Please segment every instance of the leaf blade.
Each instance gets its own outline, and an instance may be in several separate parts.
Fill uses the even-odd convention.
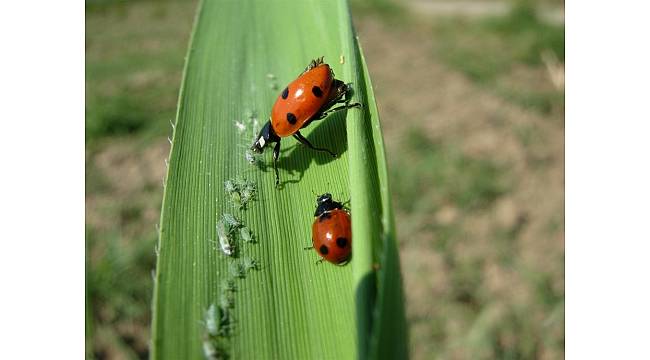
[[[239,215],[259,239],[257,245],[242,246],[242,251],[260,261],[262,269],[239,281],[235,302],[236,335],[230,339],[228,350],[233,357],[252,358],[330,358],[367,358],[374,315],[376,276],[372,266],[380,259],[374,245],[380,235],[389,212],[363,214],[377,205],[380,177],[376,173],[369,180],[352,180],[369,172],[367,166],[376,167],[376,134],[364,124],[351,132],[350,123],[369,120],[366,110],[334,115],[302,132],[315,144],[328,144],[342,155],[335,161],[284,140],[280,165],[282,181],[288,181],[283,190],[275,190],[271,171],[261,172],[244,162],[244,150],[254,135],[250,125],[242,135],[233,124],[251,110],[267,116],[279,89],[272,88],[267,74],[272,73],[281,86],[297,75],[312,57],[324,55],[340,79],[365,84],[346,1],[327,3],[316,1],[291,2],[215,1],[204,0],[200,5],[189,49],[179,103],[161,218],[159,257],[157,267],[152,344],[152,358],[201,358],[202,331],[200,322],[207,307],[217,298],[219,279],[226,276],[231,259],[216,251],[210,241],[216,239],[215,228],[218,214],[233,210],[223,191],[223,181],[241,174],[257,181],[261,199]],[[349,199],[353,195],[354,257],[351,266],[315,265],[316,253],[302,250],[310,241],[310,231],[315,198],[313,192],[331,192],[339,199]],[[367,288],[359,287],[359,275],[372,280]],[[348,61],[344,64],[335,63],[342,53]],[[363,162],[364,157],[373,156],[374,163]],[[365,134],[356,142],[355,131]]]

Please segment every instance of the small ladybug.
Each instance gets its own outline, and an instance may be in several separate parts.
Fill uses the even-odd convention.
[[[315,218],[312,227],[312,241],[313,247],[323,259],[338,265],[345,263],[349,260],[351,253],[351,244],[352,240],[351,225],[351,221],[349,213],[344,209],[342,204],[332,200],[331,194],[327,193],[317,197],[317,207],[315,213]]]
[[[256,153],[262,153],[267,145],[271,143],[276,143],[273,152],[273,164],[276,180],[276,186],[279,186],[279,176],[277,166],[280,150],[280,139],[291,135],[304,145],[316,151],[326,152],[335,157],[334,153],[328,149],[315,147],[300,133],[300,129],[304,128],[314,121],[323,119],[333,112],[355,107],[362,107],[359,103],[348,104],[353,91],[348,84],[334,78],[334,74],[329,65],[324,63],[322,57],[311,61],[303,73],[280,93],[273,107],[269,121],[264,125],[250,150]],[[331,108],[337,104],[344,104],[339,107]]]

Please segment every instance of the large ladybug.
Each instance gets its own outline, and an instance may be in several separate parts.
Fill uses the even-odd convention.
[[[332,263],[339,265],[345,263],[349,260],[351,253],[352,240],[351,221],[349,213],[344,209],[342,204],[332,200],[331,194],[327,193],[317,197],[317,207],[315,213],[315,218],[312,227],[312,241],[313,247],[322,258]]]
[[[321,120],[333,112],[349,108],[360,107],[359,103],[348,104],[353,90],[348,84],[334,78],[334,74],[329,65],[324,63],[322,57],[311,61],[302,74],[285,88],[278,97],[272,109],[270,119],[263,127],[251,148],[254,153],[262,153],[267,145],[271,143],[276,143],[273,152],[273,164],[276,180],[276,186],[279,186],[279,176],[277,166],[280,150],[280,141],[282,137],[287,137],[291,135],[304,145],[316,151],[326,152],[335,157],[335,153],[327,149],[315,147],[300,133],[300,129],[309,125],[312,121]],[[338,103],[343,105],[333,108]]]

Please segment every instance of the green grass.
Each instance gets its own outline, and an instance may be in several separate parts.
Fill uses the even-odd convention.
[[[559,26],[547,24],[539,20],[534,9],[528,3],[523,3],[517,6],[506,16],[481,19],[468,19],[458,18],[441,20],[435,27],[435,32],[440,42],[440,54],[444,60],[476,81],[483,82],[488,82],[509,71],[517,64],[524,64],[530,66],[541,66],[541,53],[545,50],[550,51],[556,55],[560,61],[564,61],[564,28]]]
[[[485,208],[491,204],[502,194],[506,191],[507,187],[503,179],[503,168],[488,160],[475,159],[465,156],[453,147],[443,146],[426,138],[421,129],[411,129],[404,141],[401,158],[410,163],[409,167],[402,169],[394,169],[392,175],[395,180],[394,194],[401,199],[400,203],[403,210],[409,213],[418,213],[434,211],[439,204],[450,204],[464,211],[469,211]]]
[[[451,67],[461,72],[474,81],[492,89],[497,94],[523,107],[533,109],[543,114],[548,114],[555,109],[564,109],[564,92],[550,87],[540,88],[539,84],[520,86],[515,86],[508,81],[516,69],[525,69],[543,72],[542,52],[552,53],[560,62],[564,63],[564,27],[545,23],[539,18],[532,3],[527,1],[519,1],[506,16],[473,19],[469,18],[455,18],[441,19],[434,24],[435,47],[437,55]]]
[[[256,258],[262,268],[237,281],[233,310],[229,310],[235,330],[219,345],[220,351],[234,358],[390,358],[406,356],[405,329],[399,270],[381,136],[374,98],[361,52],[356,43],[346,2],[297,1],[293,2],[252,2],[204,1],[199,9],[182,84],[163,206],[154,303],[152,358],[200,358],[205,334],[200,324],[208,307],[220,297],[219,283],[228,276],[228,268],[241,259],[227,257],[214,247],[217,213],[234,212],[252,229],[259,242],[255,244],[239,244],[239,256]],[[282,85],[293,79],[312,58],[324,55],[340,79],[354,84],[356,100],[363,102],[365,108],[330,117],[303,130],[306,137],[316,144],[326,144],[342,155],[337,159],[314,153],[285,138],[279,166],[283,186],[276,190],[270,166],[264,171],[248,165],[243,156],[254,135],[251,125],[241,134],[233,124],[255,111],[263,122],[279,91],[271,89],[267,74],[272,73]],[[349,199],[353,220],[353,258],[348,266],[315,265],[316,253],[302,249],[310,243],[310,229],[316,193],[330,192],[343,201]],[[243,175],[259,184],[259,200],[240,212],[231,207],[222,188],[224,180]],[[339,55],[345,55],[345,64],[338,64]],[[268,150],[264,161],[271,161]]]
[[[392,0],[350,0],[350,5],[355,15],[356,13],[364,16],[373,15],[381,17],[382,20],[394,26],[401,26],[409,21],[408,14],[403,5]]]
[[[519,1],[513,8],[509,14],[503,17],[489,18],[485,20],[484,25],[485,29],[505,37],[504,41],[508,41],[513,49],[513,59],[531,65],[538,65],[541,63],[540,54],[543,50],[550,50],[562,61],[564,61],[564,29],[560,26],[547,24],[541,21],[533,5],[524,1]]]
[[[156,224],[159,217],[162,178],[151,174],[153,170],[164,166],[163,158],[153,154],[164,145],[171,129],[170,122],[174,117],[185,51],[187,47],[195,6],[194,2],[154,1],[124,2],[120,1],[86,2],[86,246],[87,358],[148,358],[153,284],[151,273],[155,263]]]
[[[526,213],[519,213],[511,223],[503,224],[493,219],[499,201],[514,194],[513,185],[517,182],[507,165],[485,157],[477,158],[463,154],[455,145],[456,140],[443,138],[434,140],[424,135],[427,130],[415,128],[407,132],[392,151],[400,155],[391,165],[391,181],[404,247],[418,249],[419,255],[409,255],[409,259],[437,263],[439,273],[431,273],[408,268],[408,272],[413,292],[424,286],[427,290],[424,295],[414,296],[408,320],[414,335],[411,345],[420,358],[441,357],[483,359],[503,358],[508,359],[533,358],[543,351],[556,354],[563,349],[561,330],[563,325],[563,290],[557,288],[557,275],[561,270],[561,259],[556,259],[544,270],[522,258],[519,252],[523,245],[523,232],[529,231],[531,219]],[[522,142],[538,144],[541,140],[535,128],[519,128]],[[503,281],[517,280],[503,285],[502,293],[495,289],[493,282],[496,277],[486,269],[499,269]],[[553,229],[544,232],[544,237],[556,233],[560,224],[553,223]],[[453,208],[453,216],[440,217],[440,213]],[[492,219],[485,223],[481,226],[481,219]],[[410,165],[398,167],[406,162]]]
[[[87,115],[86,136],[91,139],[107,136],[123,135],[140,131],[152,122],[152,112],[141,103],[137,101],[133,98],[125,95],[114,96],[92,100],[89,105],[92,107],[93,111]],[[123,92],[128,93],[128,89]]]
[[[179,2],[138,2],[131,4],[119,1],[87,2],[86,45],[86,145],[93,147],[104,139],[117,136],[142,136],[150,139],[168,135],[170,122],[175,116],[175,107],[183,61],[183,53],[189,34],[192,7]]]
[[[97,236],[98,231],[94,229],[87,229],[87,248],[102,252],[101,258],[96,258],[86,266],[87,300],[92,300],[87,309],[92,316],[87,318],[94,333],[88,334],[92,340],[94,335],[102,338],[102,346],[92,346],[101,351],[106,344],[107,337],[101,334],[108,334],[115,347],[124,349],[129,348],[128,354],[147,354],[147,341],[137,332],[147,330],[144,326],[150,317],[150,309],[151,293],[153,289],[151,281],[142,281],[138,279],[150,279],[155,259],[151,246],[155,243],[153,238],[141,238],[139,243],[132,248],[120,246],[120,234],[116,232],[111,235],[106,235],[105,241],[101,243]],[[105,328],[109,324],[132,326],[131,331],[119,326],[113,331]],[[97,331],[100,326],[104,332]],[[102,250],[103,245],[109,246]]]

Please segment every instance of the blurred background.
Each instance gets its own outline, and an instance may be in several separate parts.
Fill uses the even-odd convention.
[[[413,359],[563,359],[564,353],[564,0],[351,0],[356,29],[365,53],[379,105],[388,159],[404,281],[411,354]],[[99,359],[147,358],[156,230],[162,197],[162,183],[169,146],[170,122],[174,117],[184,59],[197,1],[86,1],[86,326],[88,357]]]

